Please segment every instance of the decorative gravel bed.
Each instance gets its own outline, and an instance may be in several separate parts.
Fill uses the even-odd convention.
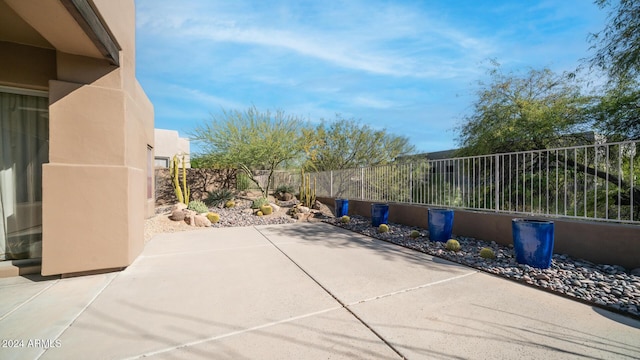
[[[457,252],[446,250],[443,242],[433,242],[428,240],[428,230],[389,222],[389,233],[379,233],[377,228],[372,227],[369,219],[354,214],[349,223],[342,223],[338,218],[327,218],[325,222],[371,237],[399,245],[517,281],[587,303],[640,319],[640,276],[632,275],[621,266],[598,264],[561,254],[554,254],[551,267],[547,269],[539,269],[516,263],[513,246],[503,246],[493,242],[487,242],[467,237],[454,237],[461,244],[461,250]],[[490,247],[496,255],[496,259],[484,259],[479,256],[479,251],[484,247]],[[420,231],[420,236],[414,239],[409,236],[412,230]]]

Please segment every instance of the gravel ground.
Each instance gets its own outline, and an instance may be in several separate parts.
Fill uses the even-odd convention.
[[[524,283],[580,301],[611,310],[640,319],[640,277],[637,273],[639,269],[632,270],[632,274],[620,266],[614,265],[596,264],[562,254],[554,254],[551,267],[547,269],[539,269],[516,263],[513,246],[503,246],[493,242],[487,242],[467,237],[454,237],[461,244],[461,250],[457,252],[446,250],[443,242],[431,242],[425,229],[390,223],[388,233],[379,233],[376,228],[372,227],[369,219],[354,214],[346,225],[330,215],[330,211],[325,206],[322,212],[324,222],[375,238],[389,242],[462,264],[493,274]],[[286,214],[288,208],[284,207],[270,215],[258,217],[250,210],[250,200],[236,200],[236,207],[229,209],[213,208],[210,210],[220,214],[220,221],[212,226],[217,227],[232,227],[292,223],[297,221]],[[176,222],[168,219],[171,206],[156,208],[156,216],[147,220],[145,224],[145,241],[150,240],[153,235],[160,233],[201,230],[206,228],[192,227],[183,222]],[[479,252],[482,247],[490,247],[497,257],[493,260],[480,258]],[[409,236],[412,230],[420,231],[420,236],[414,239]]]
[[[467,237],[454,237],[461,244],[461,250],[457,252],[449,251],[444,247],[445,243],[428,241],[428,230],[420,228],[390,223],[388,233],[379,233],[377,228],[372,227],[369,219],[356,215],[351,217],[350,222],[345,224],[334,218],[326,219],[325,222],[359,233],[462,264],[490,273],[514,280],[571,298],[640,319],[640,276],[632,274],[622,267],[615,265],[595,264],[586,260],[576,259],[564,254],[554,254],[551,267],[547,269],[539,269],[516,263],[513,246],[503,246],[493,242],[487,242]],[[492,248],[496,256],[494,260],[481,258],[478,252],[484,247]],[[409,236],[413,229],[420,232],[420,236],[414,239]],[[632,272],[637,274],[638,268]]]

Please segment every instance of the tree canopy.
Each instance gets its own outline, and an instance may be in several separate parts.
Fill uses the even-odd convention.
[[[530,69],[526,74],[503,73],[500,65],[495,62],[488,72],[489,78],[488,82],[480,81],[472,113],[464,118],[462,124],[457,128],[459,135],[458,140],[461,148],[458,155],[472,155],[540,149],[552,146],[571,145],[572,138],[584,131],[586,119],[584,115],[591,99],[581,94],[580,88],[573,77],[565,75],[559,75],[546,68],[540,70]]]
[[[203,153],[197,156],[198,162],[210,166],[239,168],[254,182],[266,197],[270,187],[274,171],[284,163],[297,159],[304,151],[305,141],[303,135],[305,123],[296,117],[288,115],[280,110],[273,113],[268,111],[261,112],[254,106],[244,111],[223,111],[197,127],[191,132],[191,138],[202,145]],[[266,186],[262,186],[255,175],[255,170],[266,170],[268,174],[268,180]]]
[[[393,161],[397,156],[410,154],[415,151],[414,146],[410,144],[408,138],[391,134],[384,129],[377,130],[354,119],[345,119],[336,114],[336,119],[332,121],[323,120],[312,132],[310,136],[315,140],[306,148],[307,156],[305,168],[316,171],[322,171],[381,165]]]
[[[592,47],[597,52],[590,60],[591,64],[608,72],[611,79],[615,81],[627,78],[637,79],[640,72],[640,2],[636,0],[595,0],[596,4],[604,9],[609,8],[608,22],[602,31],[591,35],[590,40]]]

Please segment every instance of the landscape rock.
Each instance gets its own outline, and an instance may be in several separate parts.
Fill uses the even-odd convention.
[[[213,224],[211,222],[206,216],[202,215],[196,215],[195,214],[194,219],[195,226],[200,227],[209,227]]]
[[[170,219],[174,221],[183,221],[185,218],[185,212],[180,209],[181,210],[177,209],[175,211],[174,209],[169,217],[169,219]]]

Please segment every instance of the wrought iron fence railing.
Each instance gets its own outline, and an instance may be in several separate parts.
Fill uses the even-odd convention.
[[[311,174],[317,180],[317,196],[335,197],[373,201],[398,202],[492,211],[602,220],[615,222],[640,223],[640,188],[638,181],[640,174],[640,158],[637,154],[638,141],[623,142],[467,157],[394,163],[382,166],[320,172]]]

